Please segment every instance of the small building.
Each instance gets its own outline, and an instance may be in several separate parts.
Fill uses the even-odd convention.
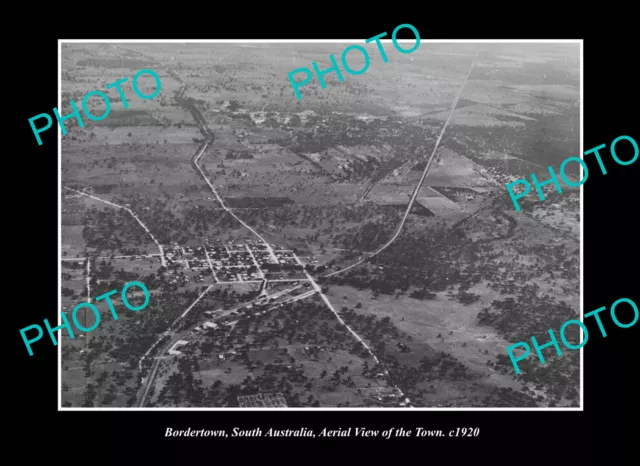
[[[188,341],[183,340],[179,340],[169,349],[168,353],[172,355],[179,355],[183,354],[181,352],[176,350],[177,347],[186,345],[187,343],[188,345]]]

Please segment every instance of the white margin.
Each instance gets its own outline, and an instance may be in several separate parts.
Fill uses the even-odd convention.
[[[58,136],[57,140],[58,150],[58,171],[57,175],[58,185],[58,250],[58,300],[57,313],[58,311],[57,322],[59,326],[61,322],[60,312],[62,311],[61,298],[61,291],[62,287],[61,278],[62,269],[61,265],[62,261],[61,220],[62,201],[61,158],[61,141],[62,137],[60,129],[58,124],[57,130]],[[63,410],[61,398],[62,387],[61,374],[61,360],[62,332],[57,333],[61,337],[57,346],[58,356],[57,368],[58,378],[58,392],[57,396],[58,402],[58,411]],[[62,40],[58,39],[58,98],[57,109],[62,108],[61,101],[61,46]]]
[[[584,322],[584,231],[584,203],[583,199],[584,193],[584,182],[580,186],[580,320]],[[583,127],[584,119],[584,96],[583,92],[584,80],[584,53],[583,55],[584,44],[580,40],[580,158],[584,159],[584,131]],[[580,349],[580,410],[584,411],[584,344]],[[580,163],[580,179],[583,180],[583,167]]]
[[[354,407],[330,408],[233,408],[223,407],[205,408],[187,407],[165,408],[121,407],[84,407],[64,408],[61,405],[62,384],[61,379],[61,352],[62,338],[58,345],[58,411],[230,411],[247,412],[264,411],[273,412],[306,411],[315,412],[326,411],[347,412],[362,411],[380,411],[384,412],[401,411],[407,412],[416,411],[467,411],[471,412],[484,411],[568,411],[579,412],[584,411],[584,366],[583,355],[584,345],[580,349],[580,407],[501,408],[496,407],[468,408],[461,407],[449,408],[425,407],[401,408],[358,408]],[[261,40],[219,39],[178,40],[174,39],[58,39],[58,108],[61,108],[61,43],[362,43],[362,40],[349,39],[297,40],[269,39]],[[421,39],[421,43],[543,43],[580,44],[580,152],[583,159],[583,113],[584,109],[583,92],[584,75],[583,39],[485,39],[479,40],[457,39],[443,39],[433,40]],[[58,311],[61,311],[61,264],[62,260],[61,227],[62,192],[61,183],[61,131],[58,124],[58,294]],[[584,226],[583,183],[580,187],[580,316],[583,321],[584,290],[583,269],[583,240]],[[415,43],[415,39],[398,39],[398,43]],[[390,39],[382,39],[382,43],[391,43]],[[58,313],[58,326],[62,322]],[[582,165],[580,171],[582,180]]]

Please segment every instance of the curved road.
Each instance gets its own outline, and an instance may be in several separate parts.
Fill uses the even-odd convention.
[[[209,285],[187,309],[177,318],[174,321],[169,327],[156,341],[152,346],[142,357],[139,362],[139,368],[142,373],[142,365],[143,361],[158,344],[167,336],[168,336],[174,326],[188,314],[188,313],[212,287],[214,285]],[[159,366],[160,358],[170,346],[165,346],[164,350],[158,355],[154,361],[150,374],[147,378],[143,378],[142,396],[138,404],[138,406],[142,407],[150,389],[157,370]]]
[[[206,127],[206,121],[197,108],[192,103],[187,101],[185,95],[186,85],[179,90],[176,101],[189,108],[200,130],[206,139],[193,161],[196,168],[212,191],[223,209],[227,212],[263,242],[272,258],[277,262],[275,252],[269,243],[256,231],[239,218],[226,206],[214,187],[204,173],[198,162],[213,139],[213,133]],[[360,336],[348,325],[343,320],[315,280],[305,271],[307,278],[329,308],[337,318],[366,349],[378,364],[378,358]],[[432,159],[435,152],[435,147],[433,153],[412,199],[398,231],[390,242],[374,254],[378,254],[381,250],[387,247],[398,235],[414,202],[420,187],[425,177]],[[159,365],[158,359],[156,359],[143,390],[142,398],[138,406],[142,406],[150,389],[151,383]],[[161,66],[170,75],[175,78],[182,84],[182,80],[166,66]],[[143,360],[160,341],[164,337],[160,337],[140,361],[140,368]],[[401,396],[406,398],[400,387],[394,386]],[[183,317],[195,304],[197,299],[177,321]],[[437,147],[444,132],[444,128],[436,144]],[[454,109],[460,95],[458,95],[453,106]],[[451,116],[450,114],[444,127],[449,123]],[[120,47],[114,47],[118,49],[134,52]],[[386,368],[383,372],[388,375]],[[198,299],[206,293],[207,289]],[[469,75],[465,79],[466,84]],[[163,334],[168,334],[169,330]]]

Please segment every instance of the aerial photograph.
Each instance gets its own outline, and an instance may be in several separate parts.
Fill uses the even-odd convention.
[[[581,408],[581,351],[543,349],[545,363],[541,365],[530,339],[533,334],[541,345],[550,341],[548,330],[580,316],[580,188],[544,186],[544,202],[537,195],[530,175],[547,182],[567,157],[581,157],[581,44],[577,42],[422,42],[413,53],[399,53],[391,41],[381,41],[389,61],[383,60],[375,44],[361,41],[371,57],[366,74],[328,73],[301,86],[299,100],[287,74],[300,68],[327,70],[350,43],[333,41],[139,42],[61,41],[61,115],[71,114],[70,100],[80,108],[86,93],[99,90],[109,96],[110,112],[102,120],[65,120],[67,134],[61,137],[61,310],[71,323],[74,306],[89,301],[101,311],[99,325],[90,331],[59,332],[60,408],[105,409],[446,409],[518,409]],[[131,84],[139,70],[152,70],[161,78],[161,91],[152,98],[140,98]],[[133,312],[123,301],[120,290],[132,281],[143,283],[151,295],[145,309]],[[505,185],[519,179],[531,182],[531,194],[520,199],[517,212]],[[522,341],[531,345],[531,355],[518,363],[518,375],[505,348]],[[156,81],[146,74],[136,84],[144,95],[153,95]],[[105,103],[95,94],[86,104],[93,115],[105,114]],[[91,328],[96,316],[85,307],[76,315],[83,328]],[[135,286],[126,293],[130,306],[139,306],[146,298]],[[361,53],[349,53],[349,66],[356,71],[366,65]],[[566,330],[568,342],[581,341],[575,324]],[[579,164],[567,165],[567,177],[580,179]],[[106,85],[125,78],[121,92]]]

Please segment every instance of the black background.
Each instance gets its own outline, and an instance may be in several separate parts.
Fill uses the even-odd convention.
[[[596,4],[592,13],[559,14],[517,2],[493,15],[490,9],[474,12],[456,4],[446,13],[424,3],[417,10],[405,5],[397,9],[387,4],[367,6],[376,16],[348,18],[341,13],[323,14],[323,10],[342,7],[308,3],[281,12],[275,6],[266,16],[244,4],[232,5],[201,12],[195,7],[161,20],[126,12],[88,17],[71,25],[69,15],[57,28],[31,25],[30,39],[12,41],[11,48],[17,54],[5,95],[17,101],[4,107],[11,131],[4,134],[9,148],[4,161],[16,165],[5,182],[5,247],[14,258],[5,257],[5,314],[17,320],[4,326],[11,336],[11,358],[18,363],[18,374],[6,373],[10,419],[5,424],[24,464],[34,464],[41,458],[109,464],[171,464],[197,461],[246,463],[249,456],[276,463],[290,455],[299,463],[317,459],[324,454],[337,461],[348,451],[351,457],[374,453],[381,463],[383,450],[410,461],[409,453],[420,463],[443,462],[459,464],[464,456],[482,463],[557,463],[566,459],[590,465],[599,454],[608,461],[630,450],[630,437],[639,430],[630,413],[637,388],[631,382],[637,367],[637,350],[631,346],[632,330],[615,327],[607,311],[601,314],[609,337],[602,338],[593,319],[587,319],[590,338],[584,349],[584,412],[444,412],[430,411],[380,412],[128,412],[57,412],[57,347],[42,345],[33,357],[28,356],[18,330],[47,318],[56,323],[58,288],[58,230],[57,142],[54,129],[41,134],[44,144],[38,147],[27,119],[57,106],[58,39],[173,39],[365,39],[386,31],[389,35],[399,23],[414,24],[423,39],[584,39],[584,151],[604,143],[608,146],[601,153],[609,174],[602,175],[593,156],[586,157],[590,175],[584,187],[584,313],[606,306],[625,296],[638,303],[638,171],[639,161],[627,167],[615,164],[607,148],[617,136],[628,135],[639,141],[638,116],[637,36],[632,13],[605,14]],[[382,430],[392,427],[438,429],[446,432],[457,427],[480,427],[479,438],[413,438],[266,439],[164,438],[165,429],[229,429],[236,428],[311,428],[365,427]],[[628,160],[631,153],[624,141],[619,147],[620,159]],[[620,321],[629,322],[632,315],[621,310]],[[398,38],[410,38],[408,29]],[[630,454],[621,464],[632,463]]]

